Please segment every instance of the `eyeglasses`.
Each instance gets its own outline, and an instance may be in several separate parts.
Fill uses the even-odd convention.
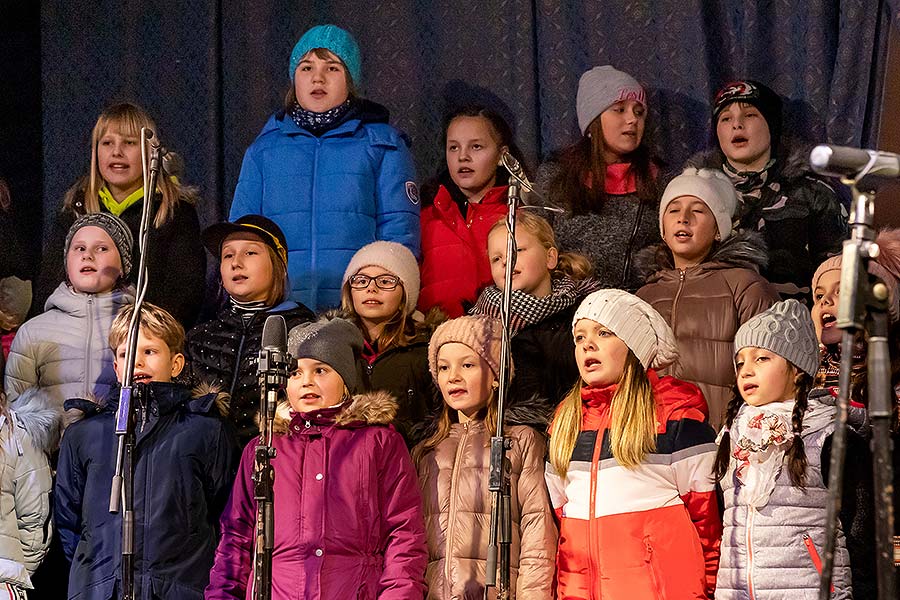
[[[394,290],[401,282],[398,277],[388,274],[384,274],[372,277],[364,274],[357,274],[349,278],[349,283],[351,288],[359,290],[367,289],[373,280],[377,288],[386,291]]]

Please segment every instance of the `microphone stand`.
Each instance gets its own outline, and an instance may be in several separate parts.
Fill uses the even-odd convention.
[[[510,342],[510,311],[513,273],[517,254],[517,246],[515,237],[516,225],[516,213],[520,199],[519,176],[505,164],[516,182],[510,182],[508,189],[507,237],[507,253],[501,309],[502,330],[496,432],[491,441],[489,477],[488,488],[492,495],[491,525],[487,552],[484,597],[488,599],[488,588],[497,587],[497,600],[509,599],[510,571],[510,549],[512,540],[511,523],[510,472],[511,466],[505,452],[511,448],[511,439],[504,437],[504,420],[505,406],[510,380],[511,349]],[[497,562],[499,550],[499,585]]]
[[[255,451],[254,471],[252,478],[254,485],[254,497],[257,502],[253,589],[253,600],[271,600],[272,588],[272,561],[274,545],[274,488],[275,470],[270,460],[276,456],[276,450],[273,446],[273,428],[279,395],[286,385],[289,370],[293,371],[290,358],[276,349],[266,346],[261,349],[259,357],[260,414],[260,434]],[[270,320],[280,321],[281,329],[285,329],[284,318],[276,315],[268,317],[266,326]],[[265,328],[263,338],[267,338]]]
[[[851,186],[854,202],[850,218],[851,236],[843,245],[840,297],[837,325],[842,331],[838,407],[830,461],[826,540],[819,592],[819,600],[827,600],[831,597],[835,544],[842,498],[847,428],[854,340],[859,332],[867,332],[867,360],[868,412],[873,428],[873,471],[875,487],[877,587],[879,600],[896,600],[892,541],[894,522],[892,498],[893,470],[891,455],[890,423],[893,391],[890,381],[891,368],[888,341],[888,289],[884,282],[868,273],[867,263],[879,254],[874,231],[874,192],[859,189],[858,184],[872,169],[874,158],[861,172],[843,182]]]
[[[122,513],[121,526],[121,579],[122,585],[121,596],[122,600],[134,600],[134,566],[134,498],[133,494],[134,472],[133,456],[135,443],[135,401],[144,418],[143,386],[133,387],[133,375],[140,324],[141,309],[147,285],[146,259],[151,205],[158,179],[163,149],[158,145],[151,148],[148,168],[147,153],[148,140],[153,137],[153,132],[146,128],[141,128],[142,161],[144,165],[144,201],[138,238],[140,256],[134,308],[126,340],[126,349],[116,422],[117,450],[115,462],[115,472],[111,484],[109,513]]]

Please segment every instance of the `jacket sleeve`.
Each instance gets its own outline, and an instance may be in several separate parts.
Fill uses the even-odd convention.
[[[254,453],[256,438],[244,448],[236,478],[220,521],[221,536],[210,575],[210,582],[205,591],[205,600],[244,600],[252,568],[252,556],[256,511],[251,475],[254,461]]]
[[[715,443],[715,431],[706,423],[687,416],[679,421],[672,466],[679,494],[697,531],[702,548],[706,567],[707,593],[709,597],[713,597],[719,560],[719,548],[722,532],[722,523],[719,511],[714,479],[712,473],[717,449]]]
[[[262,214],[262,173],[255,157],[254,145],[251,145],[245,153],[239,177],[229,215],[230,222],[246,214]]]
[[[384,146],[382,160],[377,173],[376,192],[376,240],[399,242],[410,249],[416,257],[420,257],[420,202],[418,189],[415,182],[415,171],[411,155],[404,141],[395,132],[396,146]]]
[[[54,519],[66,557],[71,562],[73,558],[79,541],[82,522],[82,506],[85,484],[85,472],[78,453],[78,441],[81,437],[80,432],[75,430],[78,424],[70,427],[63,438],[59,454],[54,492]]]
[[[520,515],[520,534],[519,571],[516,584],[517,590],[516,597],[522,600],[532,599],[543,600],[553,597],[553,585],[558,534],[544,478],[544,460],[547,448],[543,437],[530,427],[515,441],[521,445],[522,468],[517,487]]]
[[[830,256],[841,252],[842,242],[849,234],[849,228],[847,215],[835,191],[826,182],[811,176],[807,176],[805,184],[810,187],[811,201],[811,214],[807,224],[809,228],[809,250],[814,268]]]
[[[379,584],[378,599],[383,600],[419,600],[424,597],[426,590],[424,575],[427,563],[427,548],[421,498],[416,471],[402,437],[396,431],[385,428],[379,458],[379,497],[383,536],[385,540],[384,567]]]
[[[20,456],[17,462],[14,482],[15,496],[15,505],[19,537],[24,557],[24,564],[29,573],[33,574],[46,554],[48,549],[52,531],[50,517],[50,495],[52,483],[49,465],[46,455],[35,446],[30,436],[26,432],[19,441]]]
[[[780,299],[779,295],[775,288],[762,276],[757,275],[752,278],[748,277],[742,284],[734,290],[735,304],[740,324],[744,323],[757,314],[766,310]]]
[[[29,387],[37,387],[39,378],[36,351],[36,343],[32,341],[27,321],[20,328],[14,337],[6,363],[4,382],[8,402],[12,402]]]
[[[189,328],[196,319],[202,303],[205,289],[206,267],[206,251],[202,244],[199,220],[195,206],[187,201],[179,201],[172,220],[167,223],[159,230],[161,234],[158,239],[162,247],[150,248],[149,252],[154,255],[154,265],[149,265],[152,287],[148,289],[147,300],[164,307],[180,322]]]

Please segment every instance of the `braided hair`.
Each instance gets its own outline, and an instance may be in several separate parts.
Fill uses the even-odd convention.
[[[813,385],[813,379],[811,375],[801,372],[797,380],[796,389],[796,399],[792,414],[791,421],[793,439],[790,447],[786,452],[790,481],[794,487],[805,488],[808,462],[802,438],[803,417],[808,407],[808,394]],[[725,427],[719,444],[713,469],[713,474],[716,480],[720,481],[727,472],[731,457],[731,451],[730,430],[744,401],[740,395],[737,385],[732,388],[732,396],[726,408]]]

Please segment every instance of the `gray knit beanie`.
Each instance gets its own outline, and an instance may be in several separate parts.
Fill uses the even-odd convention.
[[[741,348],[754,347],[768,350],[782,357],[802,371],[814,376],[819,366],[820,352],[813,322],[808,309],[795,299],[789,299],[775,304],[767,310],[751,318],[740,327],[735,336],[734,343],[735,356]]]
[[[646,107],[646,93],[642,86],[631,76],[608,65],[594,67],[580,77],[576,99],[576,111],[580,130],[584,136],[589,125],[603,112],[618,101],[633,99]]]
[[[369,266],[381,267],[401,280],[406,296],[404,314],[407,315],[415,311],[420,289],[420,277],[418,264],[415,257],[409,249],[397,242],[383,241],[376,241],[365,246],[356,252],[347,267],[343,276],[342,285],[347,283],[349,279],[363,268]]]
[[[336,318],[329,320],[322,320],[306,323],[296,326],[290,330],[287,345],[289,353],[296,359],[308,358],[317,360],[330,366],[340,375],[348,389],[353,391],[357,384],[357,357],[362,350],[364,341],[360,330],[346,319]]]
[[[718,169],[706,169],[686,168],[681,175],[674,178],[667,186],[660,201],[659,216],[660,233],[663,234],[663,217],[668,206],[675,199],[685,196],[693,196],[698,198],[706,204],[712,213],[716,221],[720,240],[724,241],[732,234],[732,218],[739,201],[736,191],[730,178]]]
[[[486,361],[495,376],[499,376],[501,351],[502,325],[498,319],[484,315],[469,315],[446,321],[436,328],[430,340],[428,351],[429,368],[435,381],[437,381],[437,357],[440,347],[448,343],[462,343],[476,352],[480,357]],[[510,362],[510,376],[513,376],[513,366]]]
[[[77,219],[69,229],[65,241],[64,261],[68,253],[71,242],[77,231],[86,226],[93,226],[101,228],[110,236],[118,251],[121,259],[123,273],[123,277],[128,277],[132,267],[132,254],[133,238],[129,227],[119,218],[109,213],[99,212],[85,214]]]
[[[640,298],[624,291],[615,289],[603,289],[592,293],[585,298],[576,311],[572,323],[572,330],[580,319],[588,319],[606,327],[625,343],[645,368],[661,369],[678,361],[678,349],[674,335],[670,327],[659,313],[650,305]]]

